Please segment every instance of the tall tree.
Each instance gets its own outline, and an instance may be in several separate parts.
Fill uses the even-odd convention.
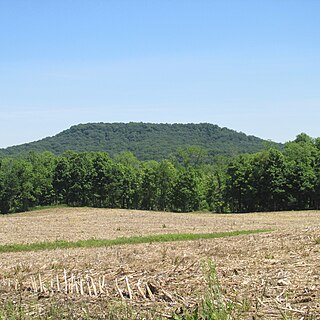
[[[173,164],[168,160],[164,160],[159,163],[156,169],[156,181],[158,190],[157,195],[157,208],[160,210],[169,210],[172,206],[171,202],[174,184],[176,183],[176,178],[177,173],[175,168]]]
[[[140,192],[141,198],[141,208],[147,210],[152,210],[157,209],[158,188],[157,181],[157,177],[158,163],[155,161],[148,161],[143,164],[142,175],[142,180]]]
[[[1,180],[0,201],[0,207],[1,213],[4,213],[20,211],[26,211],[35,204],[35,198],[33,195],[32,174],[32,168],[31,164],[24,160],[20,159],[5,159],[1,161],[1,172],[0,176]]]
[[[56,162],[56,158],[53,154],[49,152],[45,152],[41,154],[38,154],[34,152],[30,152],[27,157],[27,161],[31,163],[32,167],[33,177],[32,183],[33,185],[33,192],[35,199],[37,205],[49,205],[53,203],[55,198],[55,193],[53,187],[53,176],[55,168]]]
[[[181,168],[178,172],[176,182],[173,188],[172,198],[171,200],[172,206],[175,211],[189,212],[199,210],[200,206],[199,182],[196,170],[190,167],[188,168]]]
[[[252,172],[251,183],[255,192],[255,194],[252,200],[255,211],[263,211],[282,210],[286,208],[287,202],[286,190],[287,182],[286,177],[287,173],[287,169],[284,156],[281,152],[275,149],[269,149],[254,155],[252,163]]]
[[[92,191],[92,196],[93,206],[102,207],[107,206],[109,203],[108,198],[109,200],[109,185],[112,179],[110,176],[113,163],[107,154],[102,152],[93,154],[92,164],[93,168],[91,176],[92,188],[91,193]]]
[[[230,204],[231,210],[235,212],[241,212],[252,211],[254,207],[252,200],[254,199],[255,191],[252,185],[252,175],[253,171],[252,164],[252,156],[248,155],[241,155],[234,159],[228,166],[227,170],[226,193],[227,199]]]
[[[287,172],[287,191],[290,196],[289,207],[291,209],[305,209],[312,208],[315,189],[316,181],[315,166],[317,153],[317,149],[312,138],[311,138],[305,134],[300,134],[295,141],[286,143],[284,153],[286,160],[288,169]]]

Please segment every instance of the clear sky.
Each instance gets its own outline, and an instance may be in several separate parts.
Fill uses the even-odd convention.
[[[304,132],[314,137],[320,137],[320,0],[157,0],[51,0],[0,0],[0,148],[36,140],[53,135],[75,124],[91,122],[128,122],[133,121],[174,123],[207,122],[264,138],[282,142],[294,139],[297,134]]]

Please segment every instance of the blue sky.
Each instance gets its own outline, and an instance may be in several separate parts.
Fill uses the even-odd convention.
[[[314,0],[209,0],[156,0],[152,1],[124,0],[56,0],[52,1],[20,0],[0,0],[0,148],[36,140],[53,135],[75,124],[91,122],[120,122],[141,121],[145,122],[190,123],[209,122],[264,138],[282,142],[294,139],[297,134],[304,132],[314,137],[320,136],[320,18],[320,1]]]

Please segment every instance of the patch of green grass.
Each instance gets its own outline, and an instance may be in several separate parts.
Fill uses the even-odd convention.
[[[70,300],[63,301],[53,301],[49,304],[43,305],[36,300],[32,301],[18,301],[13,303],[12,301],[5,302],[0,305],[0,320],[32,320],[36,319],[41,320],[94,320],[103,319],[108,320],[137,319],[131,306],[123,303],[119,303],[115,302],[104,304],[95,308],[84,302],[79,301],[75,302]],[[141,317],[141,319],[148,319],[145,317]]]
[[[51,209],[64,208],[69,207],[69,206],[65,204],[61,204],[59,205],[54,205],[42,206],[38,206],[30,208],[29,209],[28,211],[37,211]]]
[[[174,234],[150,235],[146,236],[121,237],[114,239],[92,239],[73,241],[57,240],[53,242],[41,242],[26,244],[9,244],[0,246],[0,253],[9,252],[38,251],[43,250],[61,249],[70,248],[102,247],[107,247],[119,245],[148,243],[182,241],[188,241],[204,239],[210,239],[219,238],[242,235],[262,233],[263,232],[269,232],[272,230],[241,230],[243,231],[224,232],[197,234],[188,233]]]

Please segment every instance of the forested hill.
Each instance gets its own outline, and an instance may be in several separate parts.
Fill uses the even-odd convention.
[[[41,140],[4,149],[0,149],[0,156],[15,156],[24,154],[33,151],[37,152],[50,151],[57,155],[61,154],[65,151],[72,150],[79,152],[90,151],[105,151],[112,155],[125,151],[129,151],[133,153],[141,160],[160,160],[166,158],[173,153],[179,148],[189,146],[199,146],[207,149],[211,155],[235,155],[243,153],[254,153],[264,149],[264,140],[215,125],[206,123],[196,124],[163,124],[141,123],[89,123],[87,124],[79,124],[52,137],[48,137]]]

